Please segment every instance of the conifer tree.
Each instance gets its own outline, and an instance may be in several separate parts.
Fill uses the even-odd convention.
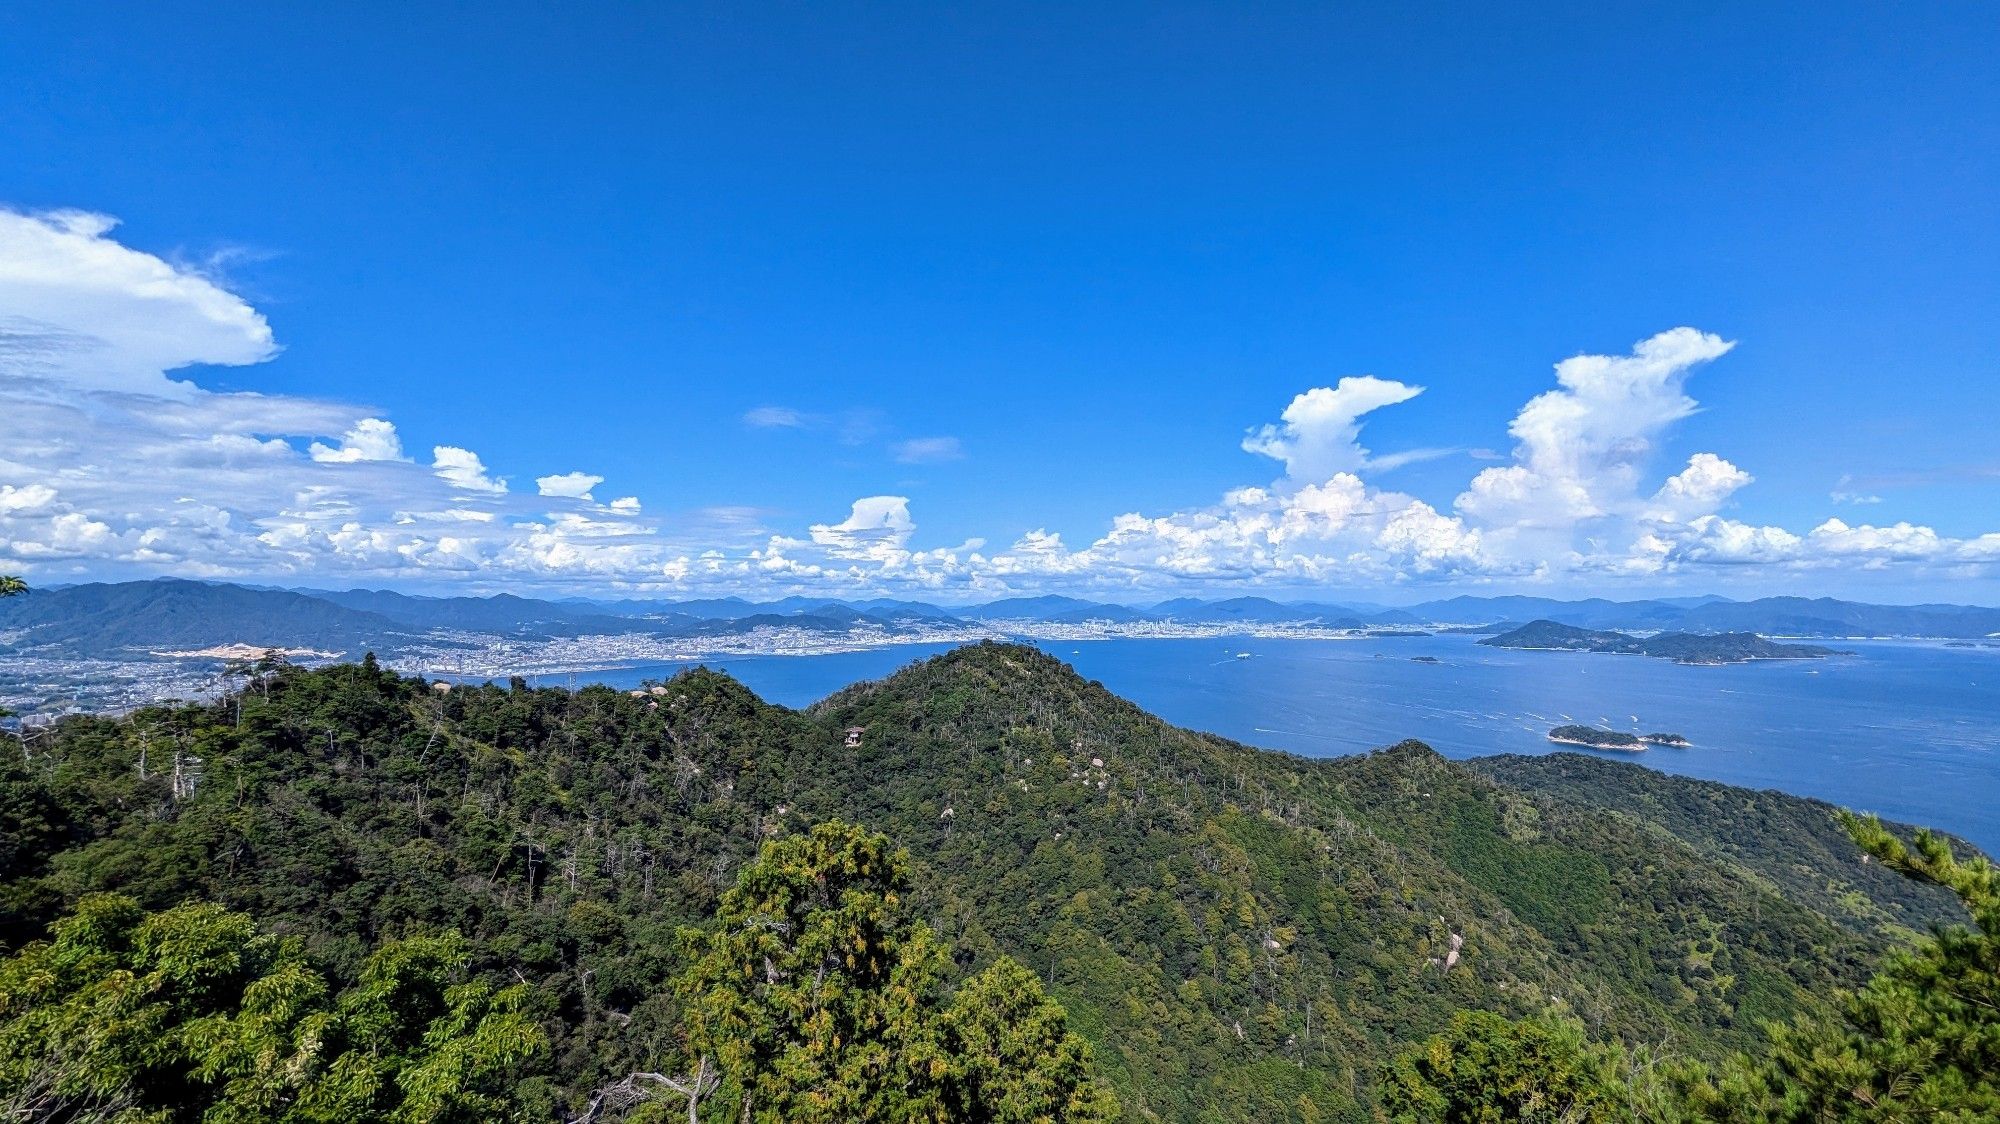
[[[882,836],[830,821],[806,834],[770,843],[722,898],[713,931],[692,938],[698,952],[681,984],[688,1008],[689,1049],[712,1059],[743,1102],[744,1119],[791,1124],[937,1119],[949,1066],[929,1013],[938,1000],[944,956],[927,926],[913,920],[901,901],[908,888],[907,857]]]
[[[1078,1124],[1115,1119],[1118,1111],[1114,1100],[1094,1078],[1088,1045],[1069,1029],[1065,1010],[1046,996],[1038,978],[1013,959],[1004,957],[960,986],[945,1017],[944,1044],[952,1060],[952,1105],[958,1120],[1011,1124]]]
[[[714,1065],[740,1119],[795,1124],[893,1124],[958,1121],[997,1124],[1096,1124],[1116,1117],[1116,1103],[1095,1079],[1086,1044],[1068,1028],[1066,1015],[1022,966],[1005,957],[963,985],[948,1004],[943,997],[946,961],[929,927],[914,919],[908,904],[908,857],[885,838],[842,823],[824,823],[804,835],[769,843],[721,901],[713,930],[689,938],[697,954],[681,981],[687,1009],[690,1078],[638,1073],[615,1088],[630,1089],[634,1078],[681,1096],[692,1120],[706,1066]]]

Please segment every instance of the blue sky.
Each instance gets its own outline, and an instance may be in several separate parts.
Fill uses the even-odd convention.
[[[652,12],[56,4],[0,14],[0,202],[12,210],[12,349],[0,377],[50,446],[0,454],[0,559],[42,581],[155,573],[421,588],[876,590],[951,598],[1034,588],[1133,596],[1246,588],[1424,597],[1441,588],[1852,593],[1891,599],[2000,596],[2000,462],[1993,329],[2000,302],[2000,27],[1989,5],[1657,6],[1177,6],[666,8]],[[1686,326],[1674,355],[1611,369],[1648,385],[1600,387],[1583,420],[1524,439],[1518,419],[1572,355],[1632,356],[1635,343]],[[1363,384],[1286,435],[1279,416],[1296,397],[1357,375],[1424,390],[1359,414]],[[437,446],[471,451],[505,494],[440,478]],[[1279,443],[1332,443],[1302,466],[1243,447],[1273,423]],[[1659,489],[1707,453],[1703,494],[1662,508]],[[339,439],[364,417],[392,424],[394,447]],[[588,500],[534,484],[573,471],[600,478]],[[132,297],[166,277],[186,307]],[[91,341],[51,366],[47,340]]]

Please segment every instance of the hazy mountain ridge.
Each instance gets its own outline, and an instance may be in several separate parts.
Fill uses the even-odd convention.
[[[117,659],[235,644],[261,648],[312,649],[356,658],[366,651],[394,653],[419,644],[452,646],[469,635],[531,640],[639,634],[667,637],[725,636],[774,626],[828,632],[867,626],[892,632],[909,623],[933,618],[890,606],[867,612],[839,602],[817,601],[785,613],[745,604],[743,612],[706,616],[682,612],[670,603],[650,603],[644,612],[608,613],[588,603],[543,601],[504,593],[485,597],[421,597],[380,590],[296,591],[167,579],[38,589],[0,603],[0,650],[39,651],[78,657]]]
[[[417,638],[413,626],[379,613],[301,593],[169,579],[155,581],[71,586],[52,590],[37,590],[0,602],[0,646],[17,649],[48,648],[72,654],[110,657],[242,643],[257,647],[310,648],[345,653],[376,647],[396,648]]]
[[[2000,609],[1947,605],[1886,606],[1836,600],[1780,597],[1741,602],[1710,598],[1616,602],[1600,599],[1565,602],[1533,597],[1457,597],[1400,608],[1360,607],[1245,596],[1218,600],[1182,598],[1137,607],[1059,596],[1009,598],[958,608],[887,598],[857,600],[793,597],[762,603],[736,598],[687,600],[549,601],[505,593],[482,597],[423,597],[381,590],[299,591],[169,579],[45,588],[0,604],[0,650],[36,649],[101,658],[229,644],[326,650],[353,656],[367,650],[389,651],[458,633],[533,640],[633,634],[690,637],[744,634],[760,628],[793,628],[821,634],[862,627],[891,637],[914,629],[1030,622],[1043,624],[1133,626],[1146,624],[1351,629],[1457,624],[1485,626],[1530,619],[1590,630],[1622,629],[1707,635],[1739,632],[1781,636],[1912,636],[1980,640],[2000,633]]]
[[[351,608],[376,613],[404,625],[425,630],[443,628],[480,632],[511,633],[539,636],[567,636],[625,631],[643,627],[644,622],[632,616],[593,611],[588,606],[536,600],[503,593],[485,597],[422,598],[385,590],[352,590],[348,591],[312,591],[308,595]],[[655,618],[656,622],[686,624],[703,618],[687,614],[667,613]]]

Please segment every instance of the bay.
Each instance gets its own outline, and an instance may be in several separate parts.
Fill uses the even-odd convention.
[[[1692,746],[1602,755],[1653,768],[1758,789],[1779,789],[1954,832],[1990,851],[2000,850],[2000,649],[1898,641],[1840,642],[1855,653],[1830,659],[1697,667],[1637,656],[1494,649],[1466,635],[1320,640],[1252,638],[1126,639],[1038,644],[1110,690],[1174,723],[1256,745],[1316,757],[1353,754],[1415,737],[1453,758],[1566,750],[1545,740],[1550,727],[1571,722],[1629,731],[1681,733]],[[948,646],[923,645],[811,656],[757,656],[712,661],[773,703],[801,707],[855,681],[878,678]],[[578,677],[619,686],[670,676],[686,664],[640,666]]]

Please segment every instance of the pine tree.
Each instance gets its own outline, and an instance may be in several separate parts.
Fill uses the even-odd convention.
[[[981,1124],[1096,1124],[1116,1117],[1116,1104],[1094,1077],[1086,1044],[1068,1028],[1066,1015],[1027,970],[1005,957],[963,985],[948,1004],[943,997],[946,961],[929,927],[914,919],[907,904],[908,858],[884,837],[841,823],[825,823],[804,835],[769,843],[721,901],[713,930],[689,938],[697,953],[681,982],[688,1018],[689,1078],[639,1073],[599,1092],[586,1119],[603,1105],[640,1093],[678,1095],[693,1120],[706,1066],[713,1065],[742,1120],[798,1123],[893,1124],[957,1121]]]
[[[928,927],[911,919],[901,901],[908,888],[907,857],[883,837],[841,823],[824,823],[804,835],[769,843],[721,900],[714,930],[692,938],[697,954],[680,985],[688,1007],[689,1047],[697,1056],[711,1057],[741,1102],[743,1119],[801,1124],[865,1121],[910,1121],[940,1118],[948,1064],[929,1013],[937,1003],[944,958]]]
[[[952,1059],[954,1119],[995,1124],[1085,1124],[1117,1118],[1116,1100],[1094,1079],[1088,1045],[1068,1028],[1066,1012],[1045,994],[1038,978],[1011,958],[1002,958],[959,988],[945,1017],[944,1044]]]

